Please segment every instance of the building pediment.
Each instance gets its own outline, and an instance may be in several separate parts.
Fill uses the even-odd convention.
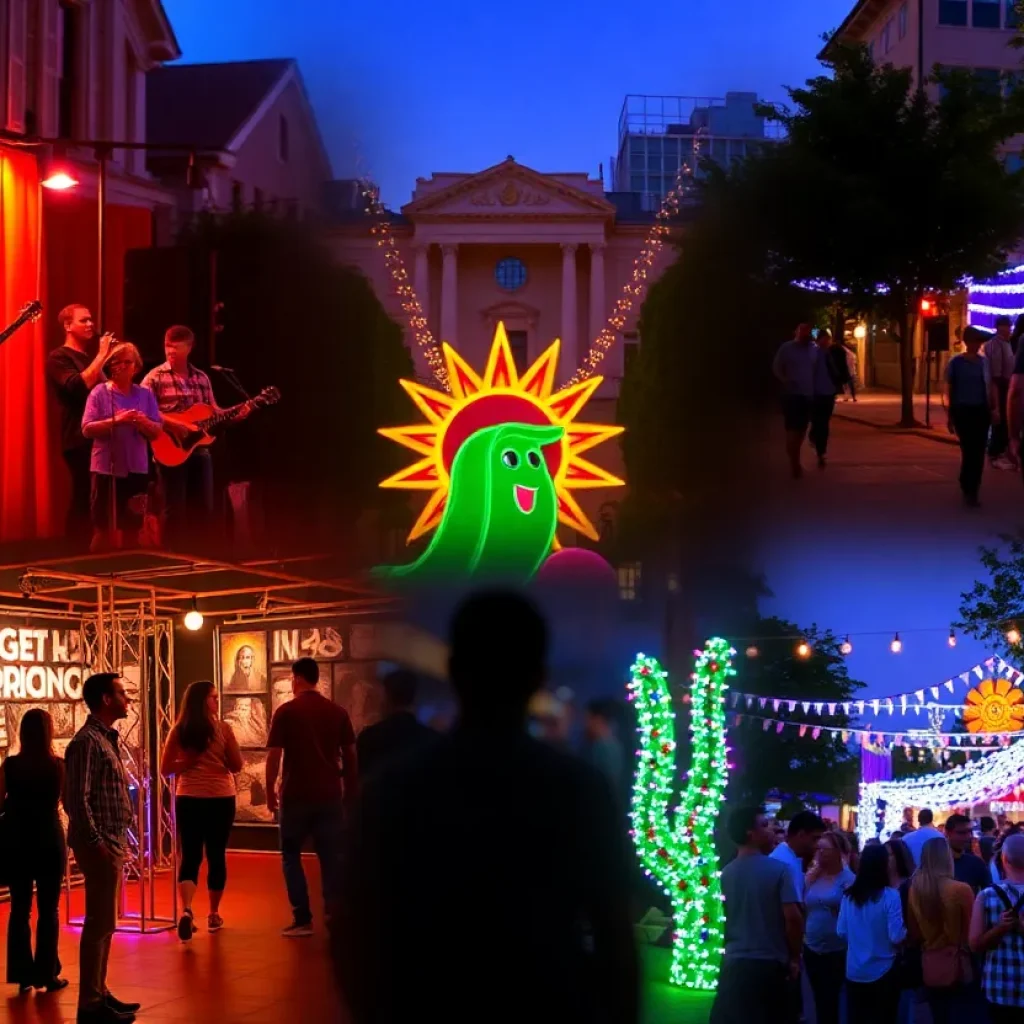
[[[615,209],[605,198],[563,181],[558,176],[544,175],[510,159],[477,174],[459,176],[453,183],[431,189],[432,182],[424,183],[427,191],[402,208],[403,215],[414,221],[482,219],[527,219],[548,218],[595,220],[612,219]]]
[[[481,314],[486,323],[494,324],[501,322],[513,322],[521,320],[525,321],[532,326],[536,324],[541,314],[540,309],[516,300],[505,300],[481,310]]]

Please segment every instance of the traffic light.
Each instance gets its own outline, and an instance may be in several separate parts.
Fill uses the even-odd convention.
[[[930,296],[924,296],[920,302],[920,312],[924,317],[934,316],[937,311],[937,305],[934,298]]]

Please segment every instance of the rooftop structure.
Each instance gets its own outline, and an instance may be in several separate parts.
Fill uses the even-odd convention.
[[[619,119],[617,156],[612,161],[612,184],[615,192],[640,194],[643,208],[656,208],[672,187],[681,164],[687,164],[698,175],[700,161],[707,158],[724,167],[748,155],[761,145],[781,139],[784,133],[782,125],[764,117],[757,111],[758,97],[753,93],[734,92],[723,98],[705,98],[672,96],[627,95]]]

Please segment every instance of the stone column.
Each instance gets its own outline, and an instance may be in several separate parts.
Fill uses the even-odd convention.
[[[605,276],[604,256],[606,245],[602,243],[590,243],[591,261],[591,267],[589,301],[589,335],[586,340],[589,348],[605,325],[608,314],[606,307]],[[581,358],[585,355],[585,351],[580,353]]]
[[[429,266],[428,262],[429,244],[417,244],[414,248],[414,277],[413,286],[424,317],[429,321],[429,308],[430,304],[429,289]]]
[[[562,281],[561,349],[559,368],[560,383],[564,383],[576,370],[578,357],[577,346],[576,257],[577,244],[573,243],[563,243],[561,247],[563,252]]]
[[[457,348],[457,313],[458,307],[457,284],[457,244],[442,245],[443,266],[442,272],[441,307],[441,328],[439,341],[445,342]]]

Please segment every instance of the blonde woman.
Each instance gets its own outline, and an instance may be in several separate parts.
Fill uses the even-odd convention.
[[[945,1024],[973,1012],[968,1000],[968,984],[971,980],[971,963],[968,951],[968,941],[974,894],[969,885],[955,880],[952,855],[946,839],[936,838],[925,843],[921,851],[920,865],[912,879],[908,901],[910,937],[921,946],[923,982],[935,1024]]]
[[[805,904],[807,913],[804,946],[804,963],[813,994],[818,1024],[838,1024],[840,1017],[840,999],[845,977],[847,942],[837,935],[836,926],[844,892],[856,877],[847,865],[851,847],[841,832],[824,832],[818,843],[814,860],[805,880]]]
[[[136,345],[125,342],[116,346],[105,366],[109,379],[96,386],[89,394],[82,420],[82,434],[93,441],[91,457],[92,490],[91,508],[94,531],[92,551],[121,547],[124,529],[131,529],[137,536],[143,526],[149,478],[149,460],[148,443],[161,434],[162,420],[153,392],[132,382],[144,365]],[[112,511],[116,505],[116,528]]]

